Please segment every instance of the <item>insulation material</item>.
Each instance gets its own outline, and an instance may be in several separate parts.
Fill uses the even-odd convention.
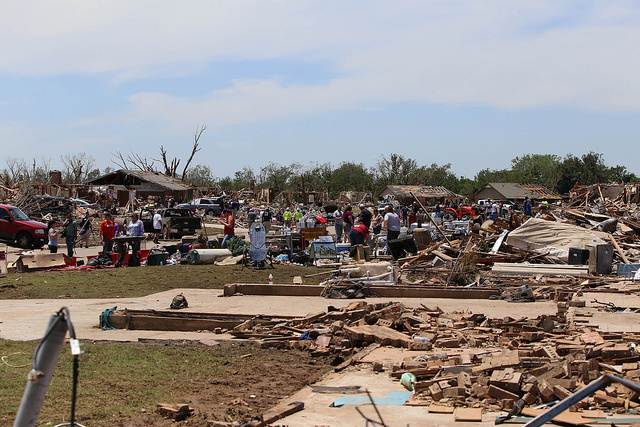
[[[509,245],[525,250],[540,253],[546,253],[568,263],[569,248],[585,248],[587,244],[602,243],[608,243],[601,237],[607,233],[587,230],[583,228],[572,225],[535,218],[530,218],[521,226],[509,233],[506,242]]]

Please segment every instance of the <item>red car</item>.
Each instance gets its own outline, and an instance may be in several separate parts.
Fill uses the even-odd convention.
[[[0,240],[12,245],[16,245],[23,248],[41,248],[48,242],[47,229],[47,225],[40,222],[30,220],[28,216],[18,208],[10,205],[0,204]]]

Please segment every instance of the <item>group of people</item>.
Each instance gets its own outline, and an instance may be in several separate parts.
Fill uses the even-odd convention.
[[[348,243],[352,246],[360,244],[369,244],[370,230],[372,230],[374,235],[379,235],[383,229],[387,234],[387,240],[397,239],[400,234],[401,224],[401,220],[398,214],[394,210],[393,205],[387,205],[384,210],[384,217],[381,210],[376,208],[373,214],[364,204],[359,204],[360,213],[355,217],[352,206],[347,205],[343,211],[341,206],[339,205],[333,215],[335,227],[337,243]]]
[[[67,256],[72,257],[76,246],[89,248],[89,240],[93,231],[91,219],[89,215],[85,215],[79,223],[74,218],[70,212],[62,225],[61,229],[58,229],[58,222],[55,218],[48,222],[48,246],[50,253],[57,253],[59,244],[59,239],[64,237],[67,250]],[[113,252],[113,238],[120,233],[118,224],[114,222],[110,212],[104,211],[104,219],[99,226],[99,235],[102,242],[103,252],[108,253]],[[132,213],[130,222],[125,228],[129,236],[144,236],[144,223],[138,218],[138,214]],[[139,252],[139,241],[137,249]],[[134,253],[136,248],[134,243]]]
[[[55,218],[48,222],[48,246],[50,253],[57,253],[59,244],[59,237],[64,238],[67,249],[67,255],[72,258],[77,240],[82,248],[83,243],[87,248],[92,229],[90,218],[88,214],[78,223],[70,212],[62,226],[62,230],[57,230],[58,222]]]

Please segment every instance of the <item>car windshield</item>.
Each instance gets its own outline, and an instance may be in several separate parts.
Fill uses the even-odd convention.
[[[18,208],[14,207],[10,208],[8,208],[9,211],[14,220],[19,221],[28,221],[30,220],[28,216]]]

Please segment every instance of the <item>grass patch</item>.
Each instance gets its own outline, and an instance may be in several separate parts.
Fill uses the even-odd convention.
[[[103,269],[38,272],[10,274],[0,278],[0,299],[100,298],[129,297],[139,297],[176,288],[211,289],[222,289],[226,283],[268,283],[268,275],[273,274],[275,284],[293,284],[293,276],[302,276],[322,272],[330,272],[326,269],[289,265],[276,265],[274,269],[255,270],[237,265],[226,266],[204,265],[179,265],[173,266],[107,268]],[[304,279],[304,284],[315,285],[323,281],[327,276],[321,275]]]
[[[157,403],[187,403],[196,409],[197,414],[188,425],[207,425],[205,420],[242,421],[247,413],[260,413],[275,405],[279,400],[301,388],[309,377],[326,373],[330,366],[328,360],[312,359],[307,352],[288,350],[262,349],[250,342],[222,342],[218,345],[209,347],[192,341],[161,341],[153,343],[85,343],[80,360],[78,394],[76,408],[76,420],[85,425],[98,426],[131,425],[176,425],[159,417],[155,412]],[[9,364],[30,366],[16,368],[4,364],[0,365],[0,425],[12,425],[26,385],[26,375],[31,368],[30,361],[36,342],[15,342],[0,339],[0,355],[6,356]],[[39,418],[39,424],[68,422],[70,413],[72,378],[72,360],[69,347],[64,345]],[[233,402],[241,398],[247,405]],[[132,423],[122,423],[126,420],[138,420]]]

